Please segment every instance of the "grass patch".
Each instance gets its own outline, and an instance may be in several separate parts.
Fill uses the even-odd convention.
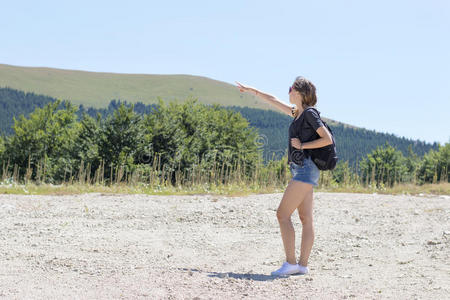
[[[247,196],[252,194],[283,193],[287,186],[265,186],[237,184],[219,185],[201,185],[184,187],[166,186],[155,186],[151,187],[145,184],[140,184],[132,185],[121,183],[111,185],[89,184],[81,184],[77,183],[57,185],[49,184],[38,184],[33,183],[23,184],[9,183],[11,184],[0,184],[0,194],[50,195],[68,195],[90,193],[119,194],[137,194],[160,195],[196,195],[201,194],[231,196],[235,197],[240,196]],[[450,195],[450,183],[440,183],[438,184],[427,184],[423,185],[403,184],[388,188],[379,188],[359,186],[332,186],[326,187],[320,186],[314,191],[323,192],[346,193],[364,193],[368,194],[373,193],[399,195],[403,194],[414,195]]]
[[[401,195],[405,194],[414,195],[450,195],[450,183],[438,183],[436,184],[426,184],[422,185],[406,184],[398,184],[391,187],[383,187],[379,188],[367,186],[367,187],[359,185],[357,186],[339,186],[323,187],[319,187],[316,191],[326,192],[349,193],[375,193],[384,194]]]

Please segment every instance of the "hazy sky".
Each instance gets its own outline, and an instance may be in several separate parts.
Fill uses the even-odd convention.
[[[450,141],[450,1],[310,1],[131,1],[77,1],[68,4],[61,1],[6,1],[2,3],[0,63],[24,66],[40,66],[106,72],[162,74],[188,74],[204,76],[234,84],[235,80],[248,84],[271,94],[288,103],[288,87],[298,75],[306,76],[316,85],[318,92],[318,107],[323,116],[357,126],[430,142],[437,141],[443,143]]]

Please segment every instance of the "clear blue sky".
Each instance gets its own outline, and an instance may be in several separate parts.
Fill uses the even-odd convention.
[[[24,66],[41,66],[104,72],[166,74],[188,74],[204,76],[234,84],[235,79],[272,94],[288,103],[288,87],[299,74],[310,79],[318,88],[318,107],[323,116],[357,126],[430,142],[450,142],[450,1],[279,1],[125,1],[65,1],[8,1],[2,4],[0,63]]]

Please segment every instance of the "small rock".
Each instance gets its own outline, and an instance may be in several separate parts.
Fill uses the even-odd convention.
[[[427,245],[436,245],[441,243],[442,242],[431,241],[431,240],[427,242]]]

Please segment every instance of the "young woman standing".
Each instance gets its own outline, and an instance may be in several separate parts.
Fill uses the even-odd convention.
[[[313,109],[307,109],[317,104],[316,87],[308,80],[300,75],[289,88],[289,101],[295,108],[285,104],[275,97],[251,87],[236,82],[241,92],[250,92],[263,99],[286,114],[294,117],[289,129],[288,162],[292,176],[290,180],[277,210],[277,217],[286,256],[286,260],[281,267],[270,274],[275,275],[308,274],[308,261],[314,241],[313,214],[313,186],[318,186],[319,170],[304,149],[320,148],[332,144],[332,138],[329,132],[323,124],[317,112]],[[302,233],[300,257],[297,264],[295,254],[295,232],[291,220],[291,215],[297,208],[302,225]]]

